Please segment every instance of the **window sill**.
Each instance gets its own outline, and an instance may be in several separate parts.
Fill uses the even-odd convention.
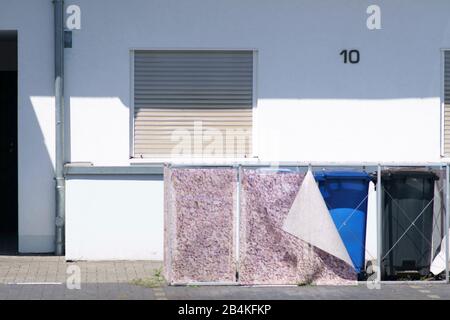
[[[259,160],[256,156],[252,158],[130,158],[130,165],[162,165],[166,164],[187,165],[202,165],[200,164],[209,165],[237,165],[242,164],[259,162]]]

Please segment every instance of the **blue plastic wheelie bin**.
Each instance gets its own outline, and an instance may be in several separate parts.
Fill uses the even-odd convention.
[[[330,212],[332,218],[335,224],[353,263],[356,273],[364,272],[365,258],[366,225],[367,217],[368,191],[369,183],[371,179],[368,173],[363,172],[341,171],[332,171],[328,172],[320,172],[315,174],[316,181],[318,182],[319,188]]]

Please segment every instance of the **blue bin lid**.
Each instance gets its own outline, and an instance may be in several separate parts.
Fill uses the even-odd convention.
[[[324,172],[318,172],[314,174],[316,180],[320,180],[321,181],[331,179],[336,179],[340,180],[347,179],[360,179],[369,181],[371,178],[368,173],[359,171],[326,171]]]

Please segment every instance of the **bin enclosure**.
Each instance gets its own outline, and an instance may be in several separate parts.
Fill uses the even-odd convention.
[[[300,196],[306,173],[295,169],[249,168],[198,168],[166,167],[164,173],[165,232],[164,239],[164,274],[171,284],[204,283],[256,285],[313,284],[323,285],[354,284],[358,272],[364,271],[364,265],[368,187],[371,178],[365,172],[323,172],[315,174],[319,189],[310,176],[317,196]],[[380,213],[380,271],[382,280],[400,279],[405,275],[427,276],[430,272],[430,264],[442,249],[445,204],[444,185],[437,176],[445,171],[405,170],[382,170],[379,205]],[[307,224],[316,216],[327,218],[346,252],[350,265],[329,250],[324,249],[286,229],[287,218],[295,209],[293,204],[303,203],[304,199],[311,202],[307,207],[316,213],[318,198],[323,207],[319,214],[300,215]]]

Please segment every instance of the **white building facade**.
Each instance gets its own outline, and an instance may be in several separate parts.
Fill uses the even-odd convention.
[[[66,160],[66,259],[163,259],[163,181],[161,163],[182,161],[186,163],[211,162],[198,156],[182,158],[137,156],[136,98],[145,87],[136,88],[136,82],[145,72],[136,69],[136,54],[167,53],[217,53],[240,52],[251,56],[251,88],[245,92],[251,95],[251,102],[246,101],[244,106],[250,126],[251,150],[247,155],[213,160],[221,163],[270,162],[445,162],[445,49],[450,48],[450,2],[445,0],[426,1],[384,0],[320,0],[240,0],[215,1],[145,0],[65,0],[66,7],[76,5],[81,14],[74,17],[74,11],[68,10],[66,19],[80,19],[72,33],[72,48],[65,48]],[[21,253],[54,252],[55,208],[54,174],[55,156],[54,50],[53,4],[50,0],[1,0],[0,5],[0,31],[13,31],[17,33],[18,104],[18,248]],[[163,78],[148,79],[149,90],[162,87]],[[188,108],[183,103],[193,97],[180,93],[181,109]],[[165,99],[174,89],[169,88],[154,99]],[[230,99],[228,93],[221,92],[215,99]]]

